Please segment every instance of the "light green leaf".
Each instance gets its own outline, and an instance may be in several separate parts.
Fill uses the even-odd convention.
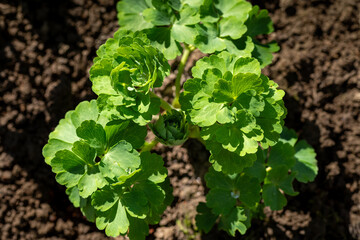
[[[80,179],[85,173],[85,168],[86,162],[70,151],[68,150],[62,150],[57,152],[55,156],[51,161],[51,165],[53,168],[53,170],[56,174],[56,179],[60,184],[64,185],[69,188],[77,185]]]
[[[81,198],[79,194],[79,191],[77,187],[70,187],[72,188],[67,188],[66,191],[67,196],[68,194],[69,199],[73,204],[76,207],[80,207],[80,198]]]
[[[243,156],[248,153],[256,153],[259,141],[264,148],[272,146],[278,141],[282,128],[283,122],[286,112],[282,100],[282,91],[276,89],[277,86],[267,78],[260,74],[260,66],[258,61],[252,58],[238,58],[228,53],[223,52],[219,54],[204,58],[199,61],[193,69],[193,74],[196,78],[188,80],[184,85],[184,92],[180,97],[180,101],[182,108],[187,114],[190,121],[194,124],[203,127],[202,134],[203,139],[221,143],[223,148]],[[221,165],[216,159],[217,169],[221,169]]]
[[[217,22],[220,17],[220,15],[214,5],[214,2],[211,0],[203,0],[202,4],[200,7],[201,21],[204,22],[210,23]]]
[[[236,119],[234,123],[227,124],[221,125],[214,125],[210,127],[202,129],[201,136],[206,140],[211,139],[209,140],[215,141],[222,144],[222,147],[228,151],[235,152],[241,156],[243,156],[248,153],[256,153],[258,148],[258,143],[263,137],[261,129],[258,128],[253,117],[249,114],[244,111],[239,110],[236,115]]]
[[[65,185],[69,188],[76,186],[79,190],[79,195],[85,199],[98,189],[104,187],[107,183],[100,172],[98,167],[95,163],[95,157],[96,151],[85,143],[81,142],[75,142],[72,151],[66,150],[62,150],[56,153],[56,157],[52,159],[51,164],[54,172],[57,173],[56,178],[59,183]]]
[[[234,40],[226,38],[225,37],[224,41],[226,45],[226,48],[228,52],[235,55],[239,57],[252,57],[252,53],[254,50],[254,48],[255,46],[251,37],[244,34],[241,38]]]
[[[242,234],[246,234],[245,233],[247,229],[246,224],[247,217],[243,208],[241,207],[232,207],[231,212],[224,216],[222,216],[219,224],[219,228],[224,230],[230,234],[231,236],[235,237],[236,231],[238,231]]]
[[[150,28],[153,26],[150,22],[147,22],[144,18],[142,13],[145,9],[149,8],[145,0],[140,0],[135,3],[137,4],[134,4],[133,0],[122,0],[117,3],[118,20],[120,27],[129,30],[135,31]]]
[[[88,197],[98,189],[104,187],[107,183],[100,171],[98,166],[94,166],[92,167],[88,167],[86,173],[79,180],[78,187],[79,191],[79,195],[84,198]]]
[[[175,58],[180,55],[181,55],[182,51],[182,47],[181,46],[175,39],[171,37],[171,28],[167,27],[158,27],[160,28],[155,28],[149,29],[144,31],[147,35],[150,40],[152,45],[156,48],[160,50],[168,60],[171,60]]]
[[[298,142],[295,146],[295,152],[296,150],[295,156],[296,162],[292,169],[296,174],[295,177],[298,181],[305,183],[309,182],[314,180],[318,172],[318,170],[316,158],[316,154],[313,148],[309,145],[303,140]]]
[[[226,37],[228,36],[232,38],[233,39],[238,39],[244,35],[246,33],[247,29],[242,19],[237,18],[239,17],[233,16],[229,16],[231,17],[228,17],[221,19],[219,23],[220,31],[220,37]]]
[[[98,153],[98,155],[100,155],[105,151],[106,145],[106,134],[103,128],[100,124],[98,124],[93,120],[86,120],[81,123],[81,124],[76,130],[77,135],[81,138],[85,140],[91,147],[96,149]]]
[[[253,90],[258,91],[260,90],[261,79],[257,75],[250,73],[239,73],[233,77],[229,82],[229,80],[221,79],[215,84],[214,89],[214,94],[213,92],[214,97],[217,102],[228,102],[230,103],[234,101],[243,93],[249,90]]]
[[[226,108],[224,104],[221,103],[209,102],[209,100],[205,98],[202,99],[194,103],[193,108],[193,109],[190,113],[191,121],[201,127],[210,126],[216,123],[216,121],[223,123],[229,122],[231,118],[231,114],[229,112]]]
[[[201,25],[196,25],[196,29],[197,29],[199,35],[197,36],[196,37],[194,44],[201,52],[206,53],[213,53],[217,51],[221,51],[225,49],[226,47],[226,43],[225,45],[224,40],[218,37],[217,27],[215,24],[205,23]]]
[[[113,95],[117,93],[116,91],[111,84],[111,80],[110,75],[112,68],[112,59],[110,58],[104,58],[97,61],[96,61],[92,67],[91,67],[89,72],[92,83],[93,84],[92,89],[98,95],[102,93],[105,94]]]
[[[222,53],[212,55],[209,57],[205,57],[196,62],[196,65],[191,69],[193,77],[195,78],[199,78],[201,79],[206,70],[211,69],[216,69],[221,71],[222,75],[229,71],[232,72],[235,62],[235,56],[225,51],[221,52]]]
[[[57,139],[63,141],[63,142],[72,143],[79,140],[79,138],[76,134],[76,129],[71,120],[72,111],[69,111],[65,116],[65,118],[60,120],[59,124],[58,125],[53,132],[50,133],[49,138],[50,139]]]
[[[171,37],[175,39],[178,42],[182,42],[188,44],[194,44],[195,39],[197,35],[197,30],[192,26],[188,26],[175,23],[172,27],[171,32]]]
[[[89,120],[97,121],[99,112],[98,113],[97,102],[93,100],[89,102],[88,101],[84,101],[78,104],[74,111],[70,111],[71,115],[71,120],[74,126],[77,128],[81,125],[84,121]]]
[[[147,179],[155,183],[160,183],[164,181],[167,175],[167,170],[164,166],[164,162],[160,155],[149,153],[151,152],[142,152],[140,156],[141,160],[141,167],[142,171],[140,179],[144,179],[145,180]]]
[[[120,201],[116,201],[116,203],[108,210],[104,212],[98,211],[97,213],[96,224],[97,228],[101,230],[105,229],[105,232],[107,236],[117,237],[121,234],[125,234],[128,230],[129,226],[129,221],[126,213],[125,208]]]
[[[170,22],[170,17],[166,12],[160,11],[154,8],[147,8],[149,9],[145,9],[142,14],[144,18],[147,22],[151,22],[153,25],[157,26],[161,26],[168,25],[172,22]]]
[[[99,96],[98,100],[101,113],[101,118],[103,121],[126,120],[131,120],[143,126],[147,124],[152,119],[152,115],[157,114],[160,109],[160,100],[150,97],[149,92],[152,88],[161,86],[163,80],[169,73],[170,67],[164,56],[159,49],[152,47],[149,40],[144,32],[125,32],[121,30],[115,33],[114,37],[106,42],[101,49],[94,65],[90,70],[90,79],[93,83],[94,90]]]
[[[239,73],[252,73],[258,76],[260,76],[261,72],[261,68],[259,63],[256,59],[247,57],[242,57],[238,59],[237,59],[234,65],[234,75],[236,75]]]
[[[103,176],[111,178],[111,179],[127,174],[128,171],[133,171],[140,166],[140,160],[139,153],[135,150],[133,148],[129,142],[122,140],[115,145],[105,154],[100,163],[100,170]]]
[[[42,153],[45,158],[45,162],[50,165],[50,161],[54,158],[56,153],[61,150],[71,150],[72,146],[72,144],[70,143],[64,142],[60,140],[56,139],[49,139],[48,144],[45,145],[42,151]]]
[[[225,17],[223,18],[234,16],[243,21],[245,21],[248,17],[248,15],[252,9],[252,7],[250,3],[246,1],[242,0],[228,0],[226,1],[217,1],[215,4],[216,8],[219,9],[222,13],[222,17]]]
[[[176,22],[174,23],[185,26],[186,25],[192,25],[196,24],[200,22],[200,17],[199,10],[196,8],[194,8],[187,4],[184,4],[180,12],[180,19]]]

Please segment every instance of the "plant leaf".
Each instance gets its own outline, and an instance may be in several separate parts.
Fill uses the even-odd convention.
[[[269,184],[265,184],[263,187],[263,196],[264,202],[266,206],[270,206],[271,210],[281,210],[287,203],[287,201],[285,197],[281,193],[275,185]]]
[[[294,157],[295,157],[296,162],[292,169],[296,174],[295,177],[298,181],[305,183],[309,182],[314,180],[318,172],[318,170],[316,158],[316,154],[313,148],[309,145],[303,140],[298,142],[295,146],[295,150],[296,152]]]
[[[115,145],[105,154],[100,163],[100,171],[102,172],[103,176],[108,177],[112,179],[123,175],[130,171],[134,171],[136,169],[140,166],[140,160],[139,153],[135,150],[133,148],[129,142],[122,140]]]
[[[238,231],[242,234],[246,234],[245,233],[247,229],[246,223],[247,217],[242,207],[236,207],[232,208],[231,212],[221,218],[221,220],[219,224],[219,228],[224,230],[230,234],[231,236],[235,237],[236,231]]]
[[[198,206],[197,206],[196,225],[199,229],[204,231],[206,233],[210,232],[210,231],[214,225],[218,217],[218,216],[212,213],[211,210],[204,202],[200,202]]]

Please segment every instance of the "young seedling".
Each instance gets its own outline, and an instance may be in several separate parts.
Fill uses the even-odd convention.
[[[255,37],[273,32],[272,23],[266,10],[261,10],[244,0],[195,0],[123,0],[117,4],[120,29],[99,48],[89,73],[93,91],[98,95],[96,100],[81,102],[74,111],[69,111],[50,135],[48,144],[43,149],[44,161],[51,166],[58,182],[66,186],[70,201],[79,208],[89,221],[94,221],[100,230],[104,229],[108,236],[128,235],[130,239],[144,239],[149,233],[149,224],[157,224],[164,210],[172,201],[172,192],[162,158],[149,151],[159,142],[169,146],[180,145],[190,138],[195,138],[202,142],[211,153],[210,160],[212,165],[205,177],[206,183],[210,190],[206,197],[206,203],[199,203],[196,221],[199,229],[207,233],[217,223],[219,228],[234,236],[238,230],[243,235],[250,226],[251,218],[266,206],[277,211],[286,205],[284,194],[297,195],[292,186],[292,181],[308,182],[314,180],[317,170],[314,150],[303,141],[297,142],[296,133],[283,127],[286,111],[283,101],[284,92],[278,89],[278,85],[261,73],[261,69],[271,63],[272,53],[279,49],[276,43],[260,43]],[[164,79],[170,72],[168,61],[182,55],[177,71],[174,99],[170,104],[154,93],[154,88],[161,87]],[[196,49],[208,55],[198,61],[192,69],[192,78],[186,81],[181,92],[180,81],[189,56]],[[148,127],[154,132],[157,139],[150,143],[145,142]],[[153,120],[153,116],[158,115],[157,121]]]

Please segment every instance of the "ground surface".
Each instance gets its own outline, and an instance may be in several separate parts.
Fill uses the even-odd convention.
[[[48,134],[69,109],[73,109],[79,101],[93,98],[87,73],[98,46],[116,30],[115,2],[111,0],[55,0],[51,1],[33,0],[0,0],[0,234],[0,240],[23,239],[67,239],[97,240],[106,239],[105,235],[84,219],[81,214],[68,200],[63,187],[57,184],[49,167],[44,163],[41,153],[42,146],[46,143]],[[281,212],[267,212],[265,221],[255,221],[244,239],[360,239],[360,39],[359,20],[360,0],[296,0],[267,1],[253,0],[261,6],[268,9],[274,20],[276,32],[270,37],[280,43],[281,51],[274,57],[274,63],[264,71],[287,91],[286,102],[289,111],[286,124],[294,129],[315,148],[318,155],[319,175],[313,184],[295,184],[300,195],[288,199],[288,206]],[[159,147],[155,150],[162,155],[168,167],[175,198],[172,206],[167,209],[160,224],[152,228],[149,239],[201,239],[200,235],[192,229],[195,208],[198,202],[204,200],[205,188],[202,179],[208,163],[208,155],[200,143],[189,141],[184,146],[171,149]],[[227,239],[226,235],[215,230],[202,239]]]

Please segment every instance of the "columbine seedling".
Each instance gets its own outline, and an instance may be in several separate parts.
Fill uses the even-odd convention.
[[[304,141],[297,142],[296,133],[283,127],[286,111],[283,101],[284,92],[278,89],[278,85],[261,73],[261,69],[271,62],[273,52],[279,49],[276,43],[260,43],[255,36],[272,33],[273,26],[266,10],[261,10],[244,0],[139,0],[123,0],[118,3],[119,30],[99,48],[89,73],[93,91],[99,96],[96,100],[81,102],[74,111],[69,111],[50,135],[48,144],[43,149],[44,161],[51,166],[58,182],[66,186],[70,201],[79,208],[89,221],[94,221],[99,229],[104,229],[108,236],[128,235],[132,239],[144,239],[149,233],[149,224],[157,224],[164,210],[172,201],[172,192],[162,158],[149,151],[159,142],[166,145],[180,145],[190,138],[195,138],[202,142],[211,153],[210,160],[212,165],[205,177],[207,186],[210,190],[206,197],[206,203],[199,203],[196,221],[199,229],[207,233],[216,224],[234,237],[237,231],[243,235],[250,226],[251,218],[268,205],[273,210],[280,210],[287,204],[284,194],[297,195],[292,186],[294,178],[303,183],[314,180],[317,170],[314,150]],[[177,70],[174,99],[171,105],[153,92],[154,88],[162,86],[163,80],[170,72],[168,61],[182,55]],[[180,81],[189,56],[196,49],[208,55],[198,61],[192,69],[192,78],[186,81],[182,93]],[[157,139],[149,143],[144,140],[147,134],[147,124],[154,133]],[[152,117],[161,113],[155,122]]]

